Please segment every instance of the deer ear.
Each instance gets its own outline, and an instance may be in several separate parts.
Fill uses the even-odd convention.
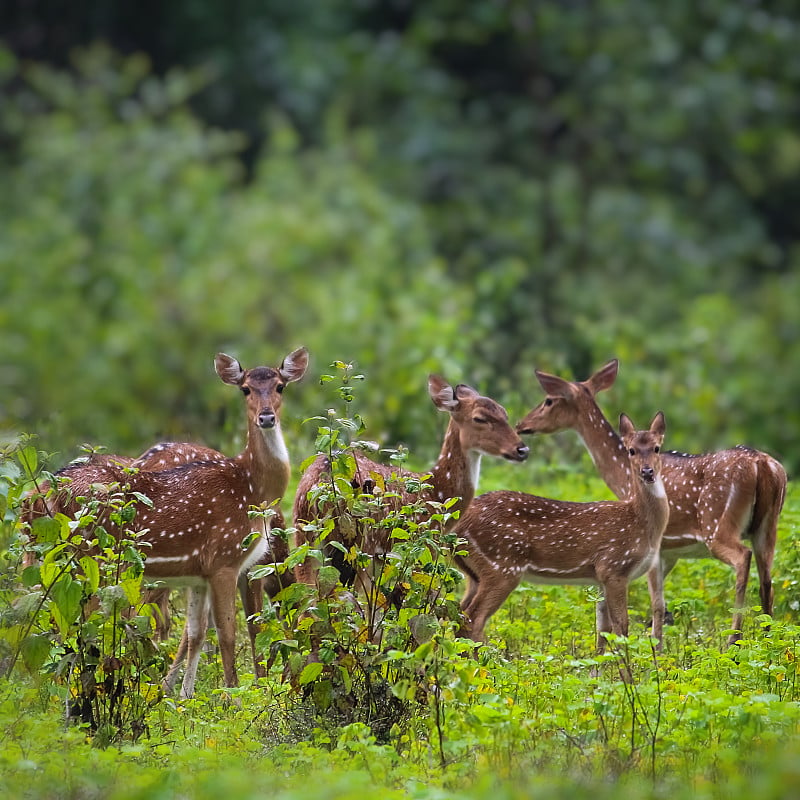
[[[455,410],[458,406],[458,401],[453,387],[439,375],[431,374],[428,378],[428,388],[429,394],[434,404],[438,409],[449,412]]]
[[[473,399],[480,396],[478,392],[473,388],[465,384],[458,384],[455,390],[455,396],[457,400]]]
[[[214,363],[216,372],[223,382],[232,385],[240,385],[244,378],[244,371],[237,359],[223,353],[217,353]]]
[[[557,376],[546,373],[539,370],[535,370],[535,374],[543,390],[549,395],[567,398],[570,394],[570,383],[566,380]]]
[[[590,390],[594,394],[600,391],[610,388],[613,384],[617,376],[619,363],[617,359],[612,359],[603,366],[588,379],[584,383]]]
[[[665,433],[666,427],[665,418],[663,412],[659,411],[652,420],[650,427],[650,432],[663,437]]]
[[[619,432],[622,437],[627,436],[635,432],[635,427],[631,419],[626,414],[622,413],[620,416],[619,425]]]
[[[282,378],[287,382],[292,382],[301,379],[307,370],[309,359],[308,350],[304,347],[300,347],[285,357],[279,369]]]

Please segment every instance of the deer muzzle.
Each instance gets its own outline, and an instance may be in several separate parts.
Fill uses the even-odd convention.
[[[529,447],[523,444],[519,444],[515,449],[512,454],[506,455],[506,458],[510,460],[521,462],[526,460],[529,454]]]
[[[260,428],[265,429],[270,429],[276,426],[276,414],[271,410],[262,410],[257,417],[257,423]]]
[[[646,466],[642,467],[640,472],[643,482],[648,483],[655,483],[655,472],[653,468],[654,467]]]

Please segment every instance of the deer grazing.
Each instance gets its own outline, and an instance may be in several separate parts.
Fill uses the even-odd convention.
[[[265,507],[284,495],[290,473],[289,459],[279,423],[284,386],[303,377],[308,365],[308,351],[301,347],[285,357],[279,368],[258,367],[245,371],[235,358],[219,353],[214,361],[217,373],[225,383],[239,387],[245,397],[248,425],[246,448],[234,459],[190,444],[205,460],[192,461],[165,469],[129,471],[108,456],[66,466],[60,473],[70,487],[47,499],[48,512],[75,510],[72,498],[92,495],[95,484],[129,486],[131,490],[145,495],[153,505],[140,504],[129,530],[143,533],[140,539],[146,547],[145,577],[172,586],[187,586],[187,615],[185,632],[186,665],[180,696],[193,696],[197,666],[208,625],[209,606],[214,612],[226,686],[238,685],[234,656],[237,578],[266,554],[269,520],[251,520],[247,511],[254,506]],[[174,688],[181,663],[177,657],[164,682],[167,690]],[[171,458],[186,458],[190,451],[172,453]],[[251,531],[260,534],[245,546]],[[105,526],[113,533],[114,527],[108,521]],[[151,451],[143,463],[156,456]]]
[[[416,500],[443,502],[451,498],[459,498],[450,512],[463,511],[473,499],[478,480],[482,454],[499,457],[515,462],[522,462],[527,458],[529,450],[510,426],[505,409],[495,401],[462,384],[453,387],[438,375],[429,375],[428,390],[435,407],[451,415],[439,456],[426,482],[429,487],[412,499],[407,494],[401,499],[403,503]],[[293,511],[297,545],[315,546],[316,536],[315,521],[327,511],[311,499],[315,487],[331,479],[331,467],[325,455],[319,455],[302,475],[296,492]],[[367,488],[375,475],[382,476],[388,483],[397,472],[397,468],[374,462],[359,452],[355,452],[356,470],[354,482]],[[368,530],[364,541],[356,542],[364,552],[377,557],[389,550],[389,532],[374,525]],[[313,559],[309,558],[295,568],[297,581],[313,584],[317,575]],[[336,524],[328,539],[351,545],[353,537],[342,524]],[[341,565],[342,581],[349,584],[357,576]],[[368,579],[364,574],[358,576],[363,590],[367,591]],[[421,478],[422,473],[405,473],[403,477],[411,475]]]
[[[628,584],[650,569],[657,556],[670,509],[661,477],[661,449],[665,428],[664,415],[658,412],[647,431],[637,431],[626,414],[620,417],[620,433],[632,478],[631,497],[624,501],[570,502],[544,498],[520,492],[494,491],[477,497],[458,521],[454,531],[466,541],[467,556],[456,556],[456,563],[467,579],[467,589],[461,605],[465,618],[461,634],[478,641],[483,639],[485,624],[522,580],[550,584],[595,584],[601,587],[604,599],[597,606],[597,651],[604,651],[605,633],[628,635]]]
[[[754,552],[760,583],[760,599],[763,612],[772,615],[773,597],[771,571],[776,543],[778,522],[786,491],[786,472],[779,462],[767,454],[742,446],[700,455],[669,452],[663,454],[663,480],[670,505],[669,521],[662,540],[660,557],[648,576],[653,619],[653,633],[660,641],[665,612],[664,579],[680,558],[714,557],[732,568],[736,574],[735,604],[729,645],[739,640],[751,559]],[[631,492],[631,473],[625,454],[625,446],[596,404],[596,393],[612,386],[618,371],[618,360],[611,360],[584,382],[573,382],[539,371],[535,373],[547,396],[541,404],[530,411],[516,427],[520,434],[550,433],[573,428],[585,444],[605,482],[618,498],[628,498]],[[752,551],[743,543],[742,539],[751,541]]]

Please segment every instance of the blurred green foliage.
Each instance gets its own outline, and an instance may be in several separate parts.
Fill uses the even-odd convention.
[[[743,442],[774,453],[793,471],[800,465],[800,373],[800,339],[797,199],[800,194],[800,49],[800,17],[794,4],[605,1],[589,3],[454,2],[260,2],[177,1],[140,10],[91,2],[73,10],[42,8],[34,20],[21,2],[5,17],[8,47],[0,56],[0,227],[0,425],[38,431],[44,447],[70,456],[86,440],[134,453],[162,436],[187,437],[231,450],[241,423],[210,371],[214,352],[227,349],[248,364],[275,362],[299,343],[310,347],[317,375],[335,359],[355,360],[370,382],[364,409],[371,436],[430,454],[441,434],[423,387],[429,370],[476,385],[520,416],[541,398],[533,367],[582,378],[612,355],[621,358],[620,380],[604,403],[612,418],[623,409],[639,420],[665,410],[672,446],[695,452]],[[298,460],[307,454],[313,431],[296,446],[300,420],[325,406],[325,394],[312,380],[292,391],[286,422]],[[547,460],[558,444],[537,440],[536,449]],[[95,40],[107,40],[134,55],[122,56]]]

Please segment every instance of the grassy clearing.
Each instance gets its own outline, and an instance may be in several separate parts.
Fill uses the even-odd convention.
[[[419,704],[381,740],[362,722],[343,726],[316,713],[308,698],[288,689],[277,666],[265,681],[253,681],[243,636],[238,653],[244,685],[233,693],[223,692],[219,659],[212,654],[201,663],[197,698],[183,703],[168,698],[154,704],[147,717],[147,731],[135,744],[103,749],[92,746],[84,730],[64,723],[64,694],[47,671],[33,677],[18,668],[0,683],[0,791],[7,797],[153,798],[192,797],[360,798],[379,790],[381,797],[460,798],[574,797],[673,798],[790,797],[800,784],[800,693],[797,674],[800,628],[796,625],[800,491],[792,485],[781,522],[774,574],[776,603],[771,630],[765,630],[752,577],[743,642],[731,651],[725,645],[734,585],[731,571],[710,559],[680,562],[667,581],[667,600],[676,620],[666,631],[664,652],[656,657],[645,632],[649,604],[644,580],[635,583],[631,592],[631,638],[603,660],[594,658],[594,592],[582,588],[525,586],[516,591],[489,625],[490,642],[474,658],[464,651],[437,662],[437,703]],[[512,484],[541,484],[540,494],[593,500],[608,493],[595,479],[564,470],[556,474],[535,466],[533,472],[513,471]],[[621,658],[635,675],[632,684],[616,679]],[[487,470],[483,488],[496,488],[496,470]],[[164,645],[165,658],[175,649],[175,639]]]

